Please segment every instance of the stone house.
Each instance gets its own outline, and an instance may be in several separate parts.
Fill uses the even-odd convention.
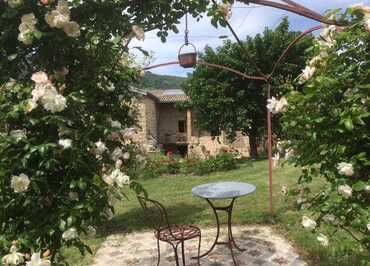
[[[139,96],[137,104],[139,112],[139,126],[137,134],[135,138],[148,151],[159,149],[185,155],[195,155],[203,157],[212,156],[224,151],[228,152],[237,152],[244,157],[249,157],[249,142],[248,137],[238,134],[236,139],[233,143],[229,143],[224,136],[212,137],[206,132],[200,132],[196,126],[194,114],[191,109],[185,110],[181,110],[175,106],[177,103],[186,101],[188,98],[182,90],[154,90],[149,92],[138,91]]]

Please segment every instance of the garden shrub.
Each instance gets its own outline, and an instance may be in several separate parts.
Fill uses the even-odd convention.
[[[157,155],[148,157],[146,167],[141,170],[139,175],[143,178],[154,178],[164,174],[188,174],[203,175],[211,173],[217,171],[225,171],[234,169],[237,167],[236,160],[234,159],[232,154],[228,154],[220,154],[205,160],[197,159],[183,159],[180,157],[173,156],[169,157],[163,155],[161,156]]]
[[[317,194],[304,193],[300,195],[300,201],[311,207],[302,220],[303,226],[317,233],[317,238],[323,246],[327,246],[337,230],[343,230],[369,250],[370,250],[370,185],[369,181],[370,169],[370,68],[370,8],[362,5],[355,5],[337,18],[351,21],[351,25],[344,28],[339,28],[335,26],[326,26],[321,36],[321,40],[317,40],[314,49],[316,55],[309,63],[300,78],[298,88],[291,86],[291,92],[285,96],[288,101],[288,108],[283,115],[283,126],[287,141],[281,146],[285,147],[285,155],[294,164],[303,168],[303,173],[299,180],[303,190],[314,178],[325,178],[328,184]],[[328,223],[334,227],[334,231],[322,232],[320,228],[326,228],[319,225]]]
[[[218,171],[222,171],[231,170],[236,168],[236,161],[233,154],[226,153],[222,153],[218,155],[213,159],[214,168]]]
[[[105,223],[112,216],[113,208],[111,202],[112,197],[123,198],[122,188],[139,190],[140,186],[134,182],[136,165],[142,160],[135,155],[139,153],[131,138],[134,132],[131,127],[136,123],[136,113],[133,107],[134,95],[131,88],[142,72],[132,57],[128,45],[133,38],[144,40],[144,31],[158,29],[158,35],[164,41],[168,30],[175,30],[179,18],[189,12],[196,16],[207,8],[204,1],[151,1],[144,9],[140,1],[124,1],[9,0],[0,2],[0,204],[0,256],[3,263],[24,265],[42,255],[43,265],[63,263],[63,259],[58,262],[58,252],[62,246],[76,246],[81,252],[90,251],[81,239],[84,234],[96,230],[92,227]]]

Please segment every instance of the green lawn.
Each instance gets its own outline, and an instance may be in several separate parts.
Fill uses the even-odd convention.
[[[313,265],[360,265],[360,260],[365,258],[365,254],[359,252],[345,255],[347,247],[353,247],[354,243],[344,238],[344,235],[338,234],[338,241],[332,241],[329,248],[320,247],[313,234],[304,230],[300,224],[301,215],[306,211],[297,212],[294,207],[294,197],[285,197],[280,194],[281,185],[286,185],[290,188],[296,187],[297,178],[301,170],[288,166],[274,170],[274,215],[269,214],[268,201],[268,180],[267,161],[262,160],[241,165],[239,169],[227,172],[222,172],[204,176],[165,176],[154,179],[145,180],[141,182],[152,198],[161,202],[167,209],[172,223],[188,223],[203,226],[211,226],[215,223],[212,211],[205,200],[192,196],[191,189],[194,185],[218,181],[240,181],[255,184],[258,189],[255,193],[239,199],[236,202],[233,218],[234,224],[270,224],[293,242],[303,256]],[[107,235],[112,233],[137,231],[150,229],[144,223],[141,211],[133,193],[129,191],[127,195],[130,200],[116,203],[116,216],[100,230],[98,238],[87,242],[96,250]],[[63,253],[68,257],[71,265],[88,265],[91,260],[91,256],[81,257],[76,250],[67,249]],[[313,184],[313,190],[323,184],[317,182]]]

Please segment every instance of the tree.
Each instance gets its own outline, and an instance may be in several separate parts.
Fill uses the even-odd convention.
[[[337,18],[351,21],[351,26],[346,28],[338,28],[334,26],[326,27],[321,35],[321,40],[316,40],[314,48],[314,56],[300,76],[298,84],[294,83],[289,85],[289,92],[285,96],[289,104],[288,110],[282,115],[283,131],[286,141],[284,145],[290,155],[290,161],[296,165],[303,168],[303,172],[299,180],[302,190],[300,202],[310,207],[302,222],[306,228],[313,229],[315,233],[319,231],[323,232],[327,228],[335,228],[318,236],[318,240],[325,246],[337,231],[343,230],[370,250],[370,186],[369,182],[370,168],[370,119],[369,105],[370,99],[370,71],[369,40],[370,22],[369,18],[370,8],[359,4],[349,9]],[[315,179],[325,179],[325,186],[314,193],[309,190],[309,184]],[[327,223],[331,226],[320,226]],[[357,245],[352,248],[357,249]]]
[[[128,44],[133,37],[144,39],[144,31],[159,29],[158,34],[164,41],[168,30],[176,30],[176,24],[186,11],[197,16],[206,9],[206,1],[177,0],[167,1],[154,0],[148,1],[63,1],[45,0],[35,1],[9,0],[0,2],[0,214],[0,256],[10,253],[2,258],[5,264],[23,263],[25,255],[34,252],[36,257],[48,249],[54,266],[60,248],[64,245],[74,245],[83,252],[89,249],[79,237],[94,226],[105,222],[113,209],[110,200],[111,196],[122,198],[122,189],[127,187],[137,190],[141,187],[134,182],[135,174],[133,170],[138,150],[130,138],[136,119],[132,107],[133,95],[129,88],[137,79],[140,73],[140,67],[135,65],[129,53]]]
[[[266,122],[266,82],[246,80],[229,72],[198,65],[195,70],[189,77],[185,86],[185,91],[189,95],[191,106],[195,109],[200,127],[214,135],[218,135],[221,130],[225,131],[232,138],[236,131],[241,131],[250,138],[250,148],[252,157],[257,156],[257,139],[264,133]],[[227,41],[215,50],[209,47],[206,48],[200,59],[210,63],[224,65],[253,76],[259,75],[254,65],[248,61],[248,56],[254,59],[257,66],[266,74],[271,73],[274,64],[287,46],[300,32],[289,31],[289,21],[285,18],[275,31],[267,28],[262,35],[258,34],[253,38],[249,36],[243,43],[245,50],[240,48],[239,44]],[[308,37],[296,45],[288,54],[284,64],[279,67],[272,80],[274,87],[279,89],[273,90],[278,94],[282,93],[279,86],[291,77],[297,75],[305,64],[305,51],[312,43],[312,37]]]

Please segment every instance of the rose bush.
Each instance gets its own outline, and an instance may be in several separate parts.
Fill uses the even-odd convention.
[[[168,30],[176,30],[175,25],[185,12],[190,12],[195,16],[206,9],[205,1],[153,1],[144,4],[140,1],[107,1],[1,0],[0,5],[0,208],[0,264],[55,265],[63,260],[58,256],[58,250],[64,245],[77,247],[83,252],[90,249],[82,242],[82,236],[95,230],[94,226],[104,223],[113,213],[111,197],[123,198],[122,189],[126,187],[139,190],[140,186],[134,182],[137,148],[131,140],[133,133],[131,127],[136,121],[133,106],[133,93],[130,88],[142,71],[131,56],[128,46],[132,38],[143,40],[145,31],[158,28],[158,35],[164,39]]]
[[[328,223],[338,229],[345,231],[364,246],[370,249],[370,232],[368,226],[370,222],[370,200],[369,185],[370,163],[370,112],[369,108],[370,98],[370,34],[367,25],[370,15],[370,8],[362,5],[355,5],[336,18],[351,21],[351,26],[342,28],[331,26],[326,26],[314,47],[316,56],[309,62],[307,67],[299,78],[296,87],[291,84],[291,90],[285,97],[288,102],[288,108],[282,116],[284,132],[287,140],[283,146],[291,151],[290,161],[304,169],[299,181],[303,188],[315,178],[325,178],[327,182],[325,187],[317,194],[305,193],[303,201],[310,211],[302,220],[303,226],[311,230],[319,231],[326,227],[320,225]],[[328,246],[335,231],[318,234],[317,240],[324,246]],[[302,192],[310,190],[302,188]]]

